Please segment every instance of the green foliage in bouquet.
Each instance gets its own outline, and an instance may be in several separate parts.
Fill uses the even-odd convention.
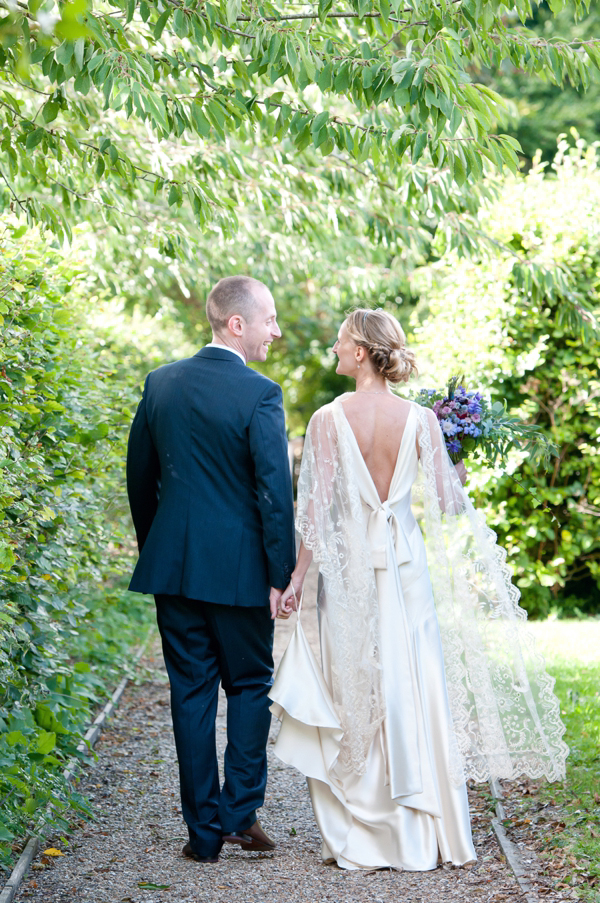
[[[508,554],[525,607],[531,615],[600,613],[600,379],[598,368],[600,341],[597,320],[600,312],[600,174],[596,149],[578,141],[574,147],[562,140],[551,172],[544,178],[542,166],[536,166],[527,176],[508,180],[498,201],[482,217],[482,225],[513,249],[475,263],[451,259],[424,270],[418,279],[423,298],[414,337],[420,346],[421,369],[440,382],[447,371],[468,372],[473,383],[488,386],[493,396],[505,399],[509,410],[541,430],[559,452],[548,468],[537,465],[528,451],[510,451],[507,465],[497,469],[476,491],[478,502],[486,506],[488,520]],[[543,285],[524,285],[517,269],[531,259],[544,260],[562,269],[576,297],[585,302],[590,329],[587,340],[567,321],[555,318],[562,297]]]

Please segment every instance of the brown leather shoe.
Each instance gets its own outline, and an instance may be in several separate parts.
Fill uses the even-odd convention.
[[[229,834],[223,836],[223,842],[236,843],[240,845],[242,850],[249,851],[273,851],[276,847],[276,843],[266,834],[257,820],[251,827],[242,831]]]
[[[218,854],[215,858],[207,857],[203,857],[197,854],[193,851],[189,842],[185,844],[182,850],[182,854],[184,857],[192,859],[197,862],[204,863],[216,863],[218,860]]]

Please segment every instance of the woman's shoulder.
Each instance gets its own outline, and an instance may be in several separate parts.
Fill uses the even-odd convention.
[[[311,419],[317,418],[318,419],[326,419],[334,416],[335,408],[345,400],[353,396],[354,393],[347,392],[337,396],[331,401],[317,409],[313,414]]]
[[[332,420],[334,416],[334,406],[338,400],[337,398],[332,401],[318,408],[312,415],[308,424],[316,424],[326,422]]]

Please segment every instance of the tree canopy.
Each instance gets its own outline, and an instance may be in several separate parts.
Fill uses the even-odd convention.
[[[89,219],[127,235],[138,226],[158,253],[183,259],[193,256],[199,233],[213,225],[221,237],[232,235],[248,207],[281,222],[283,231],[330,230],[338,200],[360,193],[366,229],[377,242],[399,243],[416,255],[449,246],[468,253],[487,240],[473,219],[479,200],[492,190],[482,181],[487,172],[518,167],[519,142],[501,130],[507,118],[506,103],[481,74],[507,63],[532,76],[584,89],[600,62],[600,40],[543,41],[522,25],[535,9],[528,0],[507,4],[494,0],[359,0],[306,3],[181,0],[113,0],[109,2],[0,0],[2,153],[1,202],[61,236],[71,236],[73,222]],[[584,15],[588,0],[573,0],[574,15]],[[552,9],[558,14],[566,2],[553,0]]]
[[[531,79],[526,72],[506,63],[497,70],[488,72],[488,84],[505,98],[512,109],[506,128],[520,142],[526,161],[531,162],[539,149],[544,161],[551,161],[555,155],[557,134],[568,133],[574,128],[580,136],[590,144],[600,139],[600,78],[597,70],[591,71],[589,84],[586,90],[571,83],[560,85],[551,79]],[[588,13],[579,18],[574,15],[574,6],[569,2],[554,16],[546,1],[534,9],[532,18],[525,23],[535,40],[550,47],[557,40],[565,41],[574,46],[584,46],[600,34],[600,9],[597,4],[591,4]]]

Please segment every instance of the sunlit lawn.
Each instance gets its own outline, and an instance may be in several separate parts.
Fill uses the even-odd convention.
[[[566,785],[542,785],[541,798],[554,800],[564,811],[563,819],[565,826],[561,833],[549,835],[545,844],[547,853],[553,857],[563,853],[576,862],[571,877],[574,883],[578,872],[598,878],[596,884],[585,883],[577,888],[580,898],[589,901],[600,901],[600,619],[531,622],[530,626],[546,659],[549,672],[556,678],[555,690],[560,700],[562,716],[567,729],[565,739],[570,748]]]

